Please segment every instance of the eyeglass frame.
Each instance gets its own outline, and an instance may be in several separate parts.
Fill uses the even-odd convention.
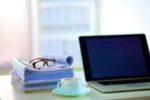
[[[55,59],[43,58],[35,58],[29,61],[29,63],[33,65],[31,66],[36,69],[40,69],[39,70],[45,66],[45,64],[49,67],[51,67],[55,65],[56,60]],[[41,61],[44,62],[43,65],[43,67],[38,68],[36,67],[36,63],[41,62]],[[54,63],[54,65],[49,66],[48,63],[48,61],[53,61]],[[37,61],[36,62],[36,60],[37,60]]]

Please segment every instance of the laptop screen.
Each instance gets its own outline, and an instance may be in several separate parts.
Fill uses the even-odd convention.
[[[148,47],[146,41],[145,35],[143,34],[139,34],[135,35],[119,35],[95,36],[81,36],[80,39],[80,44],[83,62],[83,64],[85,71],[85,75],[87,80],[102,80],[117,79],[132,78],[145,77],[149,77],[150,75],[150,63],[148,63],[150,60]]]

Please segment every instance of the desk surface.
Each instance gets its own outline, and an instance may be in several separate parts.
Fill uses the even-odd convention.
[[[97,91],[91,88],[91,92],[89,94],[81,96],[75,97],[68,97],[57,95],[50,92],[52,91],[41,91],[28,93],[24,93],[20,91],[14,86],[11,83],[11,79],[10,75],[1,75],[0,78],[0,98],[1,98],[0,100],[104,100],[108,99],[123,100],[150,100],[150,90],[148,91],[144,91],[128,92],[114,93],[104,94]],[[81,74],[77,74],[80,76],[81,78]]]

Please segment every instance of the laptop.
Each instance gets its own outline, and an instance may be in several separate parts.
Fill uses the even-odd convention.
[[[125,91],[141,90],[145,90],[150,89],[150,58],[149,51],[145,35],[141,33],[138,34],[117,35],[108,35],[88,36],[80,36],[79,39],[83,64],[85,76],[85,78],[88,84],[101,92],[105,93]]]

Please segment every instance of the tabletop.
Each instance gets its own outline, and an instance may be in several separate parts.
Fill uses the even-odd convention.
[[[25,93],[20,91],[18,88],[11,84],[11,76],[9,75],[0,75],[0,100],[105,100],[109,99],[116,100],[150,100],[150,90],[144,91],[127,92],[113,93],[101,93],[96,90],[92,88],[90,88],[91,90],[92,91],[88,94],[80,96],[70,97],[58,95],[51,92],[51,90],[40,91],[32,92]],[[79,73],[75,76],[80,77],[84,77],[83,74]],[[83,80],[84,82],[84,79]]]

